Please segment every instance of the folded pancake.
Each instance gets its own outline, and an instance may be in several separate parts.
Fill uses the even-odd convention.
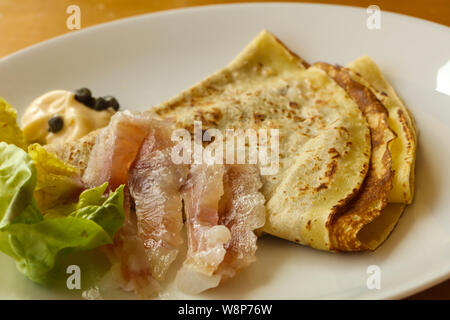
[[[388,201],[394,203],[402,203],[409,204],[413,201],[414,191],[415,169],[415,163],[417,143],[417,137],[413,117],[401,100],[392,87],[383,76],[380,70],[373,60],[367,56],[362,56],[346,66],[360,75],[354,79],[371,89],[376,96],[384,105],[387,108],[389,116],[388,120],[389,126],[397,136],[388,146],[392,156],[392,169],[395,173],[392,182],[392,189],[389,194]]]
[[[266,199],[266,223],[262,230],[273,235],[324,250],[343,249],[347,247],[335,248],[331,241],[333,217],[359,192],[368,171],[371,151],[370,133],[366,119],[353,99],[319,67],[306,68],[302,59],[294,55],[270,33],[264,31],[249,44],[240,55],[225,68],[164,103],[153,108],[154,112],[161,116],[176,119],[178,126],[193,131],[195,120],[202,121],[202,129],[216,128],[222,131],[229,129],[279,129],[279,165],[277,174],[262,176],[263,186],[261,190]],[[353,231],[344,229],[339,231],[346,234]]]
[[[276,174],[262,175],[263,186],[261,190],[266,200],[266,224],[261,230],[272,235],[323,250],[349,251],[374,249],[384,241],[396,224],[405,206],[387,203],[395,201],[407,203],[412,200],[414,172],[414,158],[406,156],[415,154],[415,134],[412,119],[391,87],[367,61],[351,64],[351,68],[360,74],[344,68],[323,64],[308,67],[307,63],[288,49],[269,32],[263,31],[226,67],[185,91],[152,109],[159,117],[176,119],[177,126],[193,131],[195,120],[202,121],[203,129],[216,128],[223,132],[227,129],[261,129],[279,129],[279,165]],[[76,144],[63,147],[49,147],[64,160],[84,170],[97,132],[93,132]],[[403,159],[412,159],[406,166]]]
[[[357,103],[367,120],[371,135],[371,151],[370,168],[362,187],[357,196],[351,200],[347,207],[339,211],[330,225],[332,237],[332,245],[334,250],[355,251],[370,249],[369,243],[376,248],[384,239],[379,238],[379,233],[384,233],[383,227],[370,237],[360,238],[359,233],[368,225],[383,214],[383,210],[388,202],[388,196],[392,188],[392,181],[394,173],[391,168],[392,160],[388,145],[395,137],[388,124],[388,113],[384,106],[368,88],[353,79],[351,70],[345,68],[324,63],[316,63],[315,65],[323,70],[343,88]],[[376,238],[381,241],[377,245]]]
[[[366,248],[370,250],[374,250],[382,244],[387,238],[391,233],[398,222],[406,206],[405,204],[395,203],[388,203],[386,206],[374,220],[362,228],[358,234],[358,238],[361,243],[363,243]]]

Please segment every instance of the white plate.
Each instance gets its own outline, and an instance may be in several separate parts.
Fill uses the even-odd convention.
[[[259,241],[258,261],[221,287],[191,298],[282,299],[317,298],[401,298],[450,278],[450,169],[450,96],[435,90],[438,72],[450,59],[450,29],[439,24],[381,11],[381,30],[370,30],[366,27],[367,11],[350,7],[300,4],[244,4],[239,5],[202,7],[151,14],[118,21],[75,32],[34,46],[0,60],[0,94],[21,112],[33,98],[51,89],[74,89],[84,86],[91,88],[96,95],[114,94],[125,108],[143,110],[170,97],[227,64],[263,28],[270,30],[293,50],[310,62],[322,60],[333,63],[345,64],[366,52],[375,60],[414,114],[420,132],[417,165],[416,199],[413,205],[408,208],[391,237],[375,253],[335,254],[317,251],[270,237],[264,237]],[[13,261],[1,254],[0,298],[78,298],[81,293],[50,289],[33,284],[16,272]],[[368,265],[378,265],[381,269],[381,289],[369,290],[366,286]],[[169,287],[162,298],[188,298]],[[442,84],[450,82],[448,73]]]

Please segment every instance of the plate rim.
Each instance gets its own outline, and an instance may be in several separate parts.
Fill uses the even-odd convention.
[[[74,31],[65,33],[45,40],[26,47],[0,58],[0,65],[8,64],[11,61],[25,55],[32,54],[34,50],[45,47],[62,40],[69,39],[73,37],[82,37],[87,33],[106,28],[110,26],[130,23],[141,20],[151,19],[155,19],[166,16],[213,10],[221,10],[232,7],[243,7],[247,8],[256,7],[314,7],[328,10],[339,9],[357,11],[365,11],[365,7],[329,4],[281,2],[242,2],[244,3],[222,4],[215,4],[185,7],[140,14],[100,23]],[[366,295],[360,296],[356,296],[352,299],[402,299],[426,290],[445,281],[450,279],[450,269],[445,266],[441,268],[435,268],[439,271],[433,271],[413,280],[407,281],[383,294],[381,290],[379,293],[373,292]],[[450,31],[450,27],[446,26],[442,24],[408,15],[393,12],[382,9],[383,15],[387,15],[394,19],[404,19],[409,20],[413,23],[417,23],[430,26],[435,29],[439,29],[445,31]]]
[[[36,49],[67,38],[81,36],[85,33],[94,31],[112,25],[117,25],[127,23],[133,20],[141,20],[169,15],[183,14],[190,11],[219,10],[231,7],[260,7],[283,6],[287,7],[291,6],[308,7],[337,8],[349,10],[362,11],[366,8],[357,6],[345,5],[329,4],[302,2],[270,2],[247,2],[224,4],[216,4],[202,5],[178,8],[164,10],[130,16],[100,23],[62,34],[42,41],[23,48],[0,58],[0,65],[9,60],[25,54]],[[450,31],[450,26],[446,26],[442,24],[424,19],[394,12],[386,10],[380,8],[383,13],[401,19],[405,19],[432,26],[439,29]]]

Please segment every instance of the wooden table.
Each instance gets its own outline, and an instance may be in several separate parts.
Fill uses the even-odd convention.
[[[163,10],[192,6],[242,2],[241,1],[205,0],[103,0],[97,1],[87,0],[0,0],[0,58],[18,50],[44,40],[69,32],[66,26],[67,15],[66,10],[69,5],[76,4],[81,8],[81,28],[104,22],[135,15]],[[406,14],[450,26],[450,0],[346,0],[332,0],[324,1],[310,0],[306,2],[338,4],[365,7],[376,4],[383,10]],[[430,289],[411,297],[411,299],[450,299],[450,280],[449,280]]]

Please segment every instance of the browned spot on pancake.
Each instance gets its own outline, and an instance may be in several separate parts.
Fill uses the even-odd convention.
[[[219,109],[215,108],[210,109],[205,111],[199,108],[200,109],[197,109],[195,114],[194,116],[194,120],[200,121],[202,122],[202,126],[209,127],[215,127],[218,125],[218,121],[222,118],[222,113]]]
[[[208,92],[213,93],[211,92],[215,93],[220,92],[222,91],[217,88],[211,85],[207,86],[205,88]]]
[[[306,186],[304,187],[299,188],[300,193],[301,192],[304,192],[308,190],[309,188]]]
[[[334,148],[330,148],[328,151],[329,154],[333,154],[332,159],[337,159],[341,157],[340,153]]]
[[[267,115],[256,113],[254,113],[253,116],[255,122],[261,122],[265,120],[266,116]]]
[[[299,107],[298,103],[290,101],[289,104],[290,107],[293,108],[298,108]]]
[[[347,128],[343,127],[337,127],[337,129],[346,133],[347,134],[349,134],[349,132]]]
[[[188,123],[190,124],[183,125],[185,126],[181,125],[182,129],[183,128],[190,132],[191,135],[195,134],[194,133],[194,124],[192,123]]]
[[[306,228],[309,232],[311,229],[312,225],[311,224],[311,220],[308,220],[306,226]]]
[[[327,189],[328,187],[329,186],[325,183],[320,184],[318,187],[315,188],[316,191],[319,191],[323,189]]]
[[[362,174],[366,174],[368,171],[368,167],[370,166],[366,163],[364,163],[360,173]]]
[[[404,133],[405,133],[407,141],[408,141],[407,146],[407,150],[409,151],[412,147],[411,142],[409,141],[413,141],[415,139],[413,135],[413,133],[410,126],[408,125],[408,121],[404,113],[401,109],[398,109],[397,112],[398,117],[402,127]]]
[[[337,163],[334,161],[330,163],[329,163],[327,167],[329,169],[325,172],[325,176],[329,178],[330,180],[336,171],[337,167]]]

